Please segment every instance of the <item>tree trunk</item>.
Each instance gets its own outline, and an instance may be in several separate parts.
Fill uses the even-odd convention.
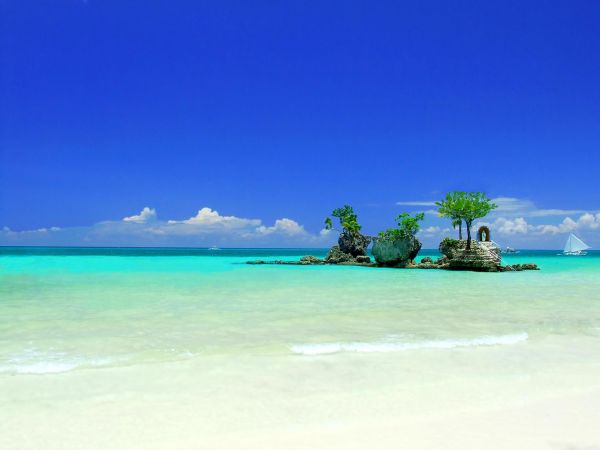
[[[471,229],[471,224],[467,221],[465,221],[467,229],[467,244],[466,249],[469,250],[470,250],[471,246],[471,232],[470,227]]]
[[[462,221],[458,223],[459,227],[459,240],[462,240]]]

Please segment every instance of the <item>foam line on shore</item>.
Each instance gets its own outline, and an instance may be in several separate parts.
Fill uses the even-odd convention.
[[[343,352],[372,353],[383,353],[396,352],[421,349],[450,349],[462,347],[495,346],[493,345],[511,345],[523,342],[528,339],[528,333],[517,333],[519,334],[483,336],[469,339],[452,339],[432,340],[412,342],[404,342],[400,341],[394,342],[385,341],[369,342],[341,342],[291,345],[291,349],[293,353],[310,356],[332,354]]]

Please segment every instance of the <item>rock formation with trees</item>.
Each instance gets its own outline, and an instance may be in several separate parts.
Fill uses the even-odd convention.
[[[397,228],[391,228],[385,231],[380,232],[374,240],[372,251],[374,257],[378,265],[390,267],[404,267],[409,264],[412,264],[422,246],[421,242],[415,237],[420,228],[420,223],[424,218],[424,213],[418,213],[413,217],[407,213],[403,213],[396,217]]]

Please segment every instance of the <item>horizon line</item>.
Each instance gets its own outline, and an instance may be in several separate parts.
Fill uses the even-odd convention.
[[[205,246],[200,247],[188,246],[90,246],[68,245],[0,245],[0,249],[11,248],[56,248],[89,249],[205,249],[207,250],[212,248]],[[310,250],[327,250],[331,247],[216,247],[220,250],[237,250],[241,249],[248,250],[299,250],[303,249]],[[520,248],[516,250],[531,251],[537,251],[541,250],[546,251],[562,251],[562,248]],[[439,250],[439,248],[422,248],[422,250]],[[599,251],[599,249],[590,249],[587,251]]]

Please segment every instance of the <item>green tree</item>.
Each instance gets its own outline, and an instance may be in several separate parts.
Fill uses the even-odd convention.
[[[343,207],[334,209],[331,216],[338,218],[341,226],[343,230],[349,232],[353,234],[359,233],[362,227],[358,224],[357,217],[353,209],[350,205],[344,205]],[[333,229],[333,223],[331,218],[327,217],[325,220],[325,229]]]
[[[456,218],[458,219],[453,219],[452,222],[453,229],[457,229],[456,228],[458,225],[459,235],[459,240],[462,240],[462,219],[460,219]]]
[[[472,192],[455,191],[447,193],[445,199],[435,204],[438,206],[438,212],[441,217],[451,218],[453,227],[459,226],[459,239],[462,240],[462,223],[465,223],[467,230],[467,249],[471,248],[471,230],[472,224],[476,219],[484,217],[491,211],[497,207],[483,192]]]
[[[425,213],[418,213],[413,217],[408,213],[402,213],[395,218],[398,228],[391,228],[385,231],[379,232],[379,238],[392,240],[403,239],[415,236],[420,228],[419,222],[424,220]]]
[[[466,196],[466,203],[465,207],[462,211],[462,219],[465,223],[467,228],[467,249],[470,249],[471,241],[471,229],[473,221],[479,218],[483,218],[490,212],[498,206],[493,203],[491,199],[486,196],[485,193],[479,192],[469,192]]]
[[[445,199],[435,203],[438,207],[438,214],[442,217],[450,218],[454,229],[457,225],[459,229],[459,239],[462,240],[462,225],[465,208],[466,210],[467,193],[460,191],[452,191],[454,192],[447,193]]]

